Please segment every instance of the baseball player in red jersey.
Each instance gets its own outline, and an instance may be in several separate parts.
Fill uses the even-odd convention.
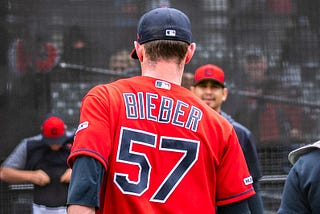
[[[95,87],[84,97],[81,109],[80,122],[68,163],[73,169],[68,196],[68,213],[147,213],[215,213],[218,205],[218,213],[248,213],[246,199],[254,195],[251,178],[239,143],[232,125],[207,106],[187,89],[180,86],[184,65],[190,61],[197,47],[191,41],[191,28],[189,18],[181,11],[171,8],[159,8],[150,11],[141,17],[138,26],[137,40],[134,44],[135,48],[131,54],[132,58],[139,59],[143,76],[134,77]]]

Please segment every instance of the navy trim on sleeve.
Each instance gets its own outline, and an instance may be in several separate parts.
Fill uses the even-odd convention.
[[[243,214],[249,214],[251,213],[249,209],[248,203],[248,199],[246,199],[235,203],[227,204],[229,205],[218,206],[217,209],[217,213],[222,214],[228,214],[232,213]]]

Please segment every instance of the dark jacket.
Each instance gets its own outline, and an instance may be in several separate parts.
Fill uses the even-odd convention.
[[[66,161],[69,154],[70,154],[71,144],[73,140],[73,137],[70,137],[68,141],[64,143],[61,149],[57,151],[53,151],[48,145],[44,143],[40,140],[32,140],[27,142],[27,151],[26,170],[36,170],[40,169],[44,171],[49,175],[50,179],[50,183],[45,186],[39,186],[35,185],[34,190],[34,203],[51,207],[57,207],[66,205],[66,201],[68,188],[68,184],[60,182],[60,178],[68,168]]]
[[[251,133],[246,127],[237,122],[229,115],[222,111],[221,110],[221,115],[229,121],[233,126],[235,130],[240,144],[244,154],[248,167],[252,177],[253,177],[254,182],[258,181],[262,176],[262,172],[255,143],[255,142]]]
[[[287,214],[285,213],[295,214],[320,213],[320,181],[319,177],[320,173],[320,140],[317,143],[305,146],[294,151],[289,154],[289,159],[292,164],[294,164],[289,173],[286,181],[278,214]]]

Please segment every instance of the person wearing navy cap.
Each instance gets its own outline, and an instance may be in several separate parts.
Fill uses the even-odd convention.
[[[174,8],[158,8],[145,13],[138,22],[137,37],[131,57],[140,61],[142,75],[115,81],[111,83],[96,86],[85,95],[81,108],[79,124],[68,162],[72,170],[67,202],[69,214],[90,213],[117,213],[126,214],[137,213],[142,214],[159,213],[206,213],[215,214],[218,206],[218,214],[233,213],[249,213],[247,199],[255,195],[252,178],[248,170],[242,150],[232,125],[203,103],[187,89],[181,86],[181,82],[185,66],[193,56],[196,46],[191,39],[191,24],[186,14]]]
[[[0,179],[11,184],[28,183],[34,184],[33,197],[33,204],[32,209],[34,214],[61,214],[66,213],[66,202],[68,186],[71,175],[71,170],[67,165],[66,161],[70,151],[73,140],[73,133],[67,130],[67,127],[61,117],[52,113],[46,115],[41,127],[42,134],[23,139],[3,163],[1,166],[0,175]]]
[[[257,152],[256,145],[250,130],[241,124],[235,121],[232,117],[222,110],[222,105],[227,100],[228,90],[226,86],[225,79],[224,71],[219,67],[215,65],[211,64],[207,64],[203,65],[196,69],[194,76],[194,85],[190,87],[190,90],[203,101],[214,110],[216,111],[230,122],[233,126],[237,134],[238,139],[244,153],[249,170],[253,179],[253,183],[256,193],[256,195],[248,199],[251,214],[259,214],[263,213],[263,202],[260,193],[259,180],[262,176],[262,172],[260,163]]]

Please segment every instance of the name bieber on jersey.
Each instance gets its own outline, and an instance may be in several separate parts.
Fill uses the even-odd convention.
[[[180,100],[173,100],[172,98],[164,96],[159,96],[158,94],[150,93],[138,92],[137,94],[133,93],[123,93],[123,97],[126,109],[126,117],[129,119],[145,119],[161,123],[170,123],[173,125],[183,127],[192,131],[196,132],[199,124],[202,118],[202,111],[198,108],[192,105],[192,106]]]

